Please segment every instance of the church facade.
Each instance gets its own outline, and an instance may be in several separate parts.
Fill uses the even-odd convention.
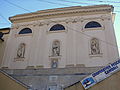
[[[55,68],[76,67],[88,67],[105,66],[105,65],[114,61],[117,60],[118,56],[118,51],[114,32],[114,28],[113,26],[114,20],[113,7],[110,5],[96,5],[94,6],[82,6],[84,7],[78,6],[71,7],[52,9],[44,10],[31,13],[23,14],[10,17],[10,21],[12,22],[12,26],[10,32],[9,37],[7,41],[4,56],[2,61],[2,67],[6,67],[10,69],[23,69],[32,67],[37,68]]]

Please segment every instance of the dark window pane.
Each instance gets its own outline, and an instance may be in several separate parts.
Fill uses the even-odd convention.
[[[26,28],[22,29],[19,33],[20,34],[25,34],[32,33],[32,30],[28,28]]]
[[[101,27],[101,26],[98,22],[92,21],[93,22],[88,22],[85,26],[85,28],[94,28]]]
[[[51,31],[64,30],[65,30],[65,27],[63,25],[57,24],[53,26],[52,26],[50,30]]]

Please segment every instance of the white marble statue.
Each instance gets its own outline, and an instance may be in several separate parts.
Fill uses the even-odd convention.
[[[91,40],[91,54],[93,55],[100,54],[99,42],[98,39],[94,38],[92,39]]]
[[[24,58],[25,50],[25,44],[23,43],[21,43],[18,48],[17,53],[17,58]]]
[[[52,47],[52,56],[60,56],[60,45],[59,41],[54,41]]]

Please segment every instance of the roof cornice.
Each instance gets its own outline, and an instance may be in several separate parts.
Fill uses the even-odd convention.
[[[66,14],[74,14],[72,13],[76,14],[79,13],[83,13],[98,12],[112,12],[113,10],[113,6],[111,5],[96,5],[92,6],[81,6],[83,7],[79,6],[69,7],[61,8],[51,9],[43,10],[31,13],[24,14],[18,15],[11,17],[10,16],[10,21],[13,22],[14,22],[25,19],[35,18],[39,18],[53,16],[61,15]]]

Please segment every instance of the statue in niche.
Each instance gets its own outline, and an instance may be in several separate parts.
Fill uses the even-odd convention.
[[[91,40],[91,54],[93,55],[100,54],[99,42],[98,39],[94,38],[92,39]]]
[[[25,43],[21,43],[18,48],[17,53],[17,58],[24,58],[25,50]]]
[[[54,41],[52,47],[52,56],[60,56],[60,42],[58,41]]]

